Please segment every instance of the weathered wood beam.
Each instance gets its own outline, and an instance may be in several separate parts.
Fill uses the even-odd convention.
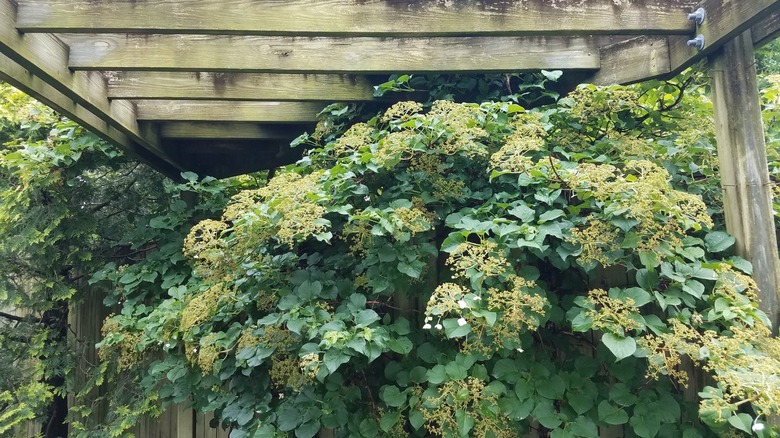
[[[705,46],[701,51],[687,45],[687,40],[691,38],[675,37],[669,37],[670,54],[672,74],[676,74],[701,59],[717,50],[723,44],[749,29],[754,25],[774,12],[780,9],[780,0],[760,0],[738,1],[716,0],[705,0],[699,5],[706,10],[706,18],[703,24],[698,26],[697,33],[704,36]]]
[[[123,148],[129,154],[157,169],[164,174],[172,178],[178,178],[180,170],[165,162],[145,148],[141,147],[120,131],[111,126],[105,121],[60,92],[38,77],[32,74],[17,63],[4,55],[0,53],[0,80],[6,82],[43,103],[87,129],[101,138]]]
[[[148,100],[136,102],[138,120],[151,121],[155,120],[166,121],[238,122],[271,123],[310,123],[315,122],[317,113],[321,111],[325,105],[321,103],[309,102],[243,102],[221,101],[178,101]]]
[[[85,0],[19,0],[18,29],[25,32],[184,33],[235,35],[405,36],[418,35],[438,36],[458,34],[480,35],[489,34],[517,35],[524,34],[604,34],[609,33],[642,34],[689,33],[694,27],[679,12],[695,4],[693,0],[643,0],[617,1],[611,0],[565,1],[534,0],[516,1],[494,0],[445,2],[438,0],[330,0],[326,1],[296,0],[155,0],[133,1]]]
[[[774,40],[780,33],[780,11],[776,11],[765,18],[751,28],[751,34],[753,39],[754,47],[758,48]]]
[[[152,133],[140,131],[136,121],[134,109],[126,102],[110,102],[107,97],[105,79],[97,72],[73,72],[67,67],[68,49],[57,37],[45,34],[22,35],[16,31],[14,20],[16,9],[15,3],[11,0],[0,0],[0,52],[32,75],[39,78],[59,93],[57,100],[65,98],[73,100],[76,105],[84,108],[81,121],[88,122],[85,111],[104,121],[109,126],[128,138],[130,142],[116,142],[121,146],[127,147],[133,143],[154,152],[165,165],[155,166],[168,174],[176,166],[159,147],[158,140]],[[93,120],[90,124],[98,128],[98,123]],[[63,101],[60,109],[68,109]],[[97,129],[95,133],[107,131],[106,129]],[[54,93],[50,103],[55,104]],[[43,84],[38,84],[43,92]],[[33,91],[31,86],[28,91]]]
[[[269,140],[291,140],[305,131],[306,127],[297,125],[287,125],[283,126],[262,124],[247,122],[240,123],[234,122],[164,122],[159,127],[159,131],[162,138],[194,139],[246,139]]]
[[[70,46],[69,67],[76,70],[140,70],[291,73],[495,72],[547,69],[599,69],[599,39],[595,37],[511,37],[357,38],[236,36],[206,35],[134,35],[100,34],[96,35],[67,35],[62,37]]]
[[[601,68],[590,78],[586,81],[599,85],[622,84],[627,84],[641,81],[667,74],[671,69],[669,55],[668,40],[664,37],[637,37],[635,38],[604,47],[600,50]]]
[[[226,73],[124,71],[106,72],[108,83],[108,97],[112,99],[148,99],[243,100],[298,101],[364,101],[373,100],[373,86],[365,76],[351,75],[314,75]]]
[[[771,186],[768,170],[766,150],[758,90],[752,37],[748,31],[724,45],[710,57],[710,71],[718,148],[727,230],[735,236],[737,253],[753,263],[753,276],[760,290],[761,308],[771,319],[776,334],[780,308],[777,240],[774,221]]]

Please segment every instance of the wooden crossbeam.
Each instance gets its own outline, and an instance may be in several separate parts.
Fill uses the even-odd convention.
[[[691,0],[603,0],[569,1],[532,0],[518,1],[494,0],[445,2],[437,0],[327,0],[155,0],[133,1],[85,0],[19,0],[18,28],[24,32],[183,33],[239,35],[421,36],[501,34],[505,35],[550,34],[643,34],[688,33],[694,28],[682,13],[696,2]]]
[[[775,11],[775,12],[766,17],[751,28],[751,33],[753,41],[755,47],[761,47],[775,39],[780,33],[780,11]]]
[[[108,97],[114,99],[181,99],[301,101],[362,101],[373,100],[373,86],[365,76],[353,75],[322,75],[242,73],[118,71],[108,73]]]
[[[706,18],[703,24],[699,26],[696,33],[704,36],[706,46],[700,51],[686,44],[689,38],[677,37],[669,37],[669,49],[671,65],[671,73],[676,74],[704,57],[714,52],[726,42],[731,40],[780,9],[780,0],[759,0],[739,1],[705,0],[699,5],[706,10]]]
[[[139,70],[294,73],[493,72],[522,71],[545,69],[599,69],[598,39],[594,37],[462,37],[440,38],[374,38],[284,37],[201,35],[136,35],[100,34],[84,36],[69,35],[62,37],[70,46],[69,68],[80,70]]]
[[[310,123],[315,122],[317,113],[322,110],[325,105],[321,103],[311,102],[243,102],[221,101],[178,101],[149,100],[136,102],[138,120],[224,122],[284,123]]]
[[[86,122],[86,111],[105,121],[106,129],[101,129],[96,122],[91,124],[98,134],[108,134],[108,127],[116,130],[128,138],[130,142],[119,142],[117,137],[112,134],[108,139],[116,139],[119,144],[132,151],[131,142],[155,153],[160,164],[159,168],[169,171],[177,166],[159,146],[158,140],[154,133],[141,131],[136,123],[134,108],[125,101],[111,102],[107,99],[106,85],[102,75],[94,72],[73,72],[67,67],[68,49],[57,37],[45,34],[21,35],[15,29],[14,17],[16,9],[15,4],[12,0],[0,0],[0,52],[19,66],[46,83],[48,87],[39,86],[39,91],[47,91],[55,90],[58,94],[52,93],[48,100],[53,103],[64,98],[73,100],[75,105],[82,108],[81,115],[64,112],[64,114],[82,118]],[[6,76],[19,76],[5,71]],[[62,105],[61,109],[67,109],[70,105]],[[30,87],[29,91],[36,91]]]
[[[666,74],[671,70],[669,55],[668,41],[666,37],[659,37],[638,37],[601,48],[600,55],[602,67],[587,81],[598,85],[625,84],[637,82]]]
[[[160,135],[164,138],[193,139],[246,139],[269,140],[291,140],[305,130],[305,126],[294,125],[290,126],[279,126],[254,123],[220,122],[163,122],[159,128]]]

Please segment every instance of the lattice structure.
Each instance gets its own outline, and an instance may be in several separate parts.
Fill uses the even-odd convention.
[[[307,126],[327,101],[371,101],[375,82],[391,73],[436,72],[512,72],[545,69],[576,70],[587,80],[598,83],[624,83],[673,74],[718,48],[722,43],[751,28],[755,45],[770,39],[780,25],[780,2],[771,0],[225,0],[0,0],[0,76],[172,176],[184,170],[223,176],[276,166],[284,159],[277,153]],[[687,16],[701,6],[707,11],[701,26]],[[700,33],[706,44],[701,51],[686,44]]]

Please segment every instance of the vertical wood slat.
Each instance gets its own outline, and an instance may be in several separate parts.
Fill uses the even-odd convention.
[[[752,36],[749,30],[727,43],[710,57],[710,69],[720,169],[727,229],[736,239],[736,252],[753,263],[753,274],[760,290],[761,308],[770,317],[776,334],[778,319],[778,252],[764,134],[760,106]]]

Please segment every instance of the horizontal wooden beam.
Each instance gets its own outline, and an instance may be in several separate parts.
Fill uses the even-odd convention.
[[[101,138],[122,148],[129,154],[157,169],[171,178],[178,178],[180,170],[174,167],[151,152],[133,142],[130,138],[84,107],[71,99],[3,54],[0,54],[0,80],[6,82],[48,106],[77,123]]]
[[[136,35],[100,34],[96,35],[67,35],[63,37],[70,47],[69,67],[76,70],[139,70],[294,73],[495,72],[522,71],[545,69],[599,69],[599,39],[595,37],[510,37],[360,38],[235,36],[207,35]]]
[[[316,121],[316,115],[326,106],[322,103],[304,102],[243,102],[221,101],[176,101],[148,100],[136,102],[138,120],[151,121],[155,120],[164,121],[242,122],[267,123],[311,123]]]
[[[97,72],[73,72],[67,67],[68,49],[57,37],[45,34],[22,35],[16,31],[13,18],[16,14],[16,4],[11,0],[0,0],[0,52],[19,66],[40,79],[62,95],[56,98],[68,98],[88,112],[104,121],[107,125],[123,134],[133,143],[154,152],[166,165],[157,167],[164,171],[177,166],[159,147],[158,139],[153,133],[141,131],[137,124],[133,107],[124,101],[110,102],[107,97],[105,79]],[[129,147],[129,142],[118,142],[120,146]],[[95,132],[105,131],[101,129]]]
[[[106,73],[108,81],[108,97],[112,99],[176,99],[302,101],[364,101],[373,100],[373,86],[366,77],[357,75],[322,75],[242,73],[174,72],[119,71]]]
[[[696,33],[704,36],[705,48],[701,51],[687,45],[687,40],[693,38],[669,37],[670,47],[669,45],[672,74],[676,74],[706,56],[712,53],[724,44],[750,28],[776,11],[780,10],[780,0],[757,0],[741,1],[719,0],[705,0],[699,5],[706,10],[706,18],[703,24],[699,26]]]
[[[420,36],[507,34],[600,34],[611,33],[640,34],[688,33],[694,28],[681,12],[694,4],[693,0],[602,0],[568,1],[530,0],[519,1],[491,0],[442,1],[438,0],[327,0],[154,0],[134,1],[86,0],[19,0],[18,28],[23,32],[184,33],[236,35]]]
[[[668,74],[671,70],[667,37],[639,37],[602,48],[600,52],[601,62],[601,69],[586,81],[599,85],[622,84],[629,84]]]
[[[164,138],[195,139],[245,139],[268,140],[291,140],[305,131],[307,127],[298,125],[276,126],[245,122],[241,123],[233,122],[164,122],[159,127],[160,136]]]
[[[753,43],[755,47],[761,47],[777,38],[780,33],[780,11],[775,11],[775,12],[766,17],[751,28],[751,32]]]

